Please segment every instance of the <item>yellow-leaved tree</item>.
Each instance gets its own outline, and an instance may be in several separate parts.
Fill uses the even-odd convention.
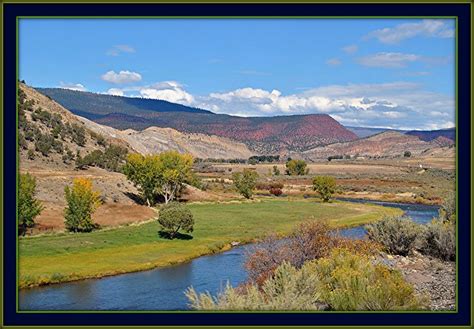
[[[89,232],[98,227],[98,225],[93,222],[92,217],[93,212],[101,205],[100,194],[98,191],[94,191],[92,187],[92,180],[85,178],[74,178],[72,186],[65,186],[65,197],[67,202],[67,206],[65,210],[65,225],[67,230],[75,232]]]

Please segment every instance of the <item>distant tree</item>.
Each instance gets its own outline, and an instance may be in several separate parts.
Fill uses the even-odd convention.
[[[336,181],[333,177],[329,176],[317,176],[313,178],[313,190],[317,191],[320,195],[320,196],[323,201],[324,202],[328,202],[332,196],[336,191]]]
[[[257,180],[259,176],[257,172],[249,169],[244,169],[243,172],[234,173],[232,176],[234,185],[240,194],[249,200],[253,194],[253,190],[255,189]]]
[[[409,151],[405,151],[404,153],[404,157],[411,157],[411,152]]]
[[[303,160],[289,160],[286,164],[286,174],[289,175],[305,175],[309,173],[309,169],[307,169],[307,163]]]
[[[27,153],[27,158],[30,160],[34,160],[35,158],[35,154],[34,150],[30,149],[29,149]]]
[[[92,189],[92,182],[90,179],[82,178],[75,178],[71,187],[66,185],[65,190],[65,196],[67,204],[65,211],[65,225],[67,230],[74,232],[89,232],[98,227],[98,225],[93,222],[92,215],[99,206],[101,204],[100,193]]]
[[[33,176],[28,173],[24,174],[20,174],[19,180],[18,203],[18,212],[19,234],[25,235],[27,228],[34,226],[35,223],[34,220],[41,212],[43,210],[43,206],[40,201],[37,200],[35,196],[36,192],[36,180]]]
[[[280,175],[280,171],[276,165],[274,165],[273,168],[273,174],[274,176],[278,176]]]
[[[160,210],[159,213],[158,221],[162,229],[162,233],[166,233],[164,234],[171,239],[175,238],[177,235],[179,230],[183,230],[184,232],[189,233],[193,231],[194,219],[192,214],[188,207],[183,204],[176,202],[170,202],[170,203],[163,205]]]

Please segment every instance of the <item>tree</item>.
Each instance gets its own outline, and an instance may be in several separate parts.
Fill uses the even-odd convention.
[[[82,178],[75,178],[73,181],[72,187],[68,186],[65,187],[65,196],[68,207],[65,210],[65,225],[67,230],[75,232],[89,232],[98,227],[92,220],[92,213],[100,206],[100,192],[92,190],[92,182],[90,179]]]
[[[36,180],[33,176],[28,173],[24,174],[20,174],[19,180],[18,203],[18,215],[19,231],[23,236],[26,232],[27,228],[34,226],[35,222],[34,221],[35,217],[39,215],[43,209],[43,204],[35,198],[36,190]]]
[[[276,165],[274,165],[273,168],[273,174],[274,176],[278,176],[280,175],[280,171]]]
[[[194,176],[192,171],[193,157],[188,154],[181,154],[175,151],[169,151],[156,155],[149,155],[145,156],[137,154],[130,154],[127,159],[127,163],[123,166],[123,172],[132,183],[137,186],[148,206],[154,205],[157,194],[162,195],[167,203],[175,199],[179,194],[185,184],[194,180]]]
[[[303,160],[288,160],[286,164],[286,174],[289,175],[304,175],[309,173],[309,169],[305,168],[307,167],[307,163]]]
[[[317,191],[320,195],[320,196],[323,201],[324,202],[328,202],[333,194],[336,192],[336,181],[333,177],[329,176],[317,176],[313,178],[313,190]]]
[[[253,196],[253,191],[256,186],[256,182],[259,176],[257,172],[249,169],[244,169],[243,173],[234,173],[232,177],[235,186],[239,193],[246,198],[249,199]]]
[[[411,157],[411,152],[409,151],[405,151],[404,153],[404,157]]]
[[[182,190],[184,183],[192,182],[193,178],[192,166],[194,161],[192,156],[189,154],[181,154],[175,151],[169,151],[159,154],[159,163],[160,179],[158,191],[164,198],[166,203],[173,201]]]
[[[189,233],[193,231],[194,220],[191,212],[188,207],[183,204],[176,202],[170,202],[170,203],[163,205],[160,210],[159,213],[158,221],[162,228],[162,232],[171,239],[175,238],[177,235],[179,230],[181,229],[185,232]]]

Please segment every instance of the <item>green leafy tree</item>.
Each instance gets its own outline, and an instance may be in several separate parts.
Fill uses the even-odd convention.
[[[317,191],[323,201],[324,202],[328,202],[336,191],[337,185],[336,186],[336,181],[333,177],[329,176],[317,176],[313,178],[313,190]]]
[[[165,233],[168,238],[173,239],[178,235],[178,231],[181,230],[187,233],[192,233],[194,224],[194,219],[192,214],[188,207],[183,204],[176,202],[170,202],[170,203],[163,205],[160,210],[159,213],[158,221],[162,229],[161,233]]]
[[[307,167],[307,163],[303,160],[288,160],[286,164],[286,171],[287,175],[305,175],[309,173],[309,169]]]
[[[33,176],[28,173],[24,174],[20,174],[19,180],[18,203],[18,211],[19,231],[23,236],[26,232],[27,228],[31,227],[35,225],[34,219],[40,214],[43,209],[43,204],[35,198],[36,190],[36,180]]]
[[[232,176],[234,184],[239,193],[246,198],[249,199],[253,196],[253,190],[255,189],[257,180],[259,176],[257,172],[249,169],[244,169],[243,172],[234,173]]]
[[[177,198],[185,183],[194,181],[194,176],[192,171],[193,157],[187,154],[181,154],[175,151],[170,151],[155,155],[149,155],[145,156],[137,154],[129,154],[127,161],[123,168],[123,172],[132,183],[138,188],[147,204],[150,206],[154,204],[157,195],[163,195],[166,204],[167,203]]]
[[[98,225],[93,222],[92,217],[93,212],[98,208],[101,203],[100,198],[100,193],[92,189],[92,182],[90,179],[82,178],[75,178],[71,187],[66,185],[65,190],[65,196],[67,204],[67,208],[65,210],[65,225],[67,230],[75,232],[89,232],[98,227]]]

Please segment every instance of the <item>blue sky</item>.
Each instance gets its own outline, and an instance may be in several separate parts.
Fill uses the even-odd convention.
[[[454,125],[454,63],[455,57],[454,20],[388,19],[134,19],[21,19],[19,32],[20,78],[35,87],[58,87],[128,96],[155,98],[208,109],[216,112],[247,116],[261,116],[312,113],[327,113],[345,125],[418,129],[446,128]]]

